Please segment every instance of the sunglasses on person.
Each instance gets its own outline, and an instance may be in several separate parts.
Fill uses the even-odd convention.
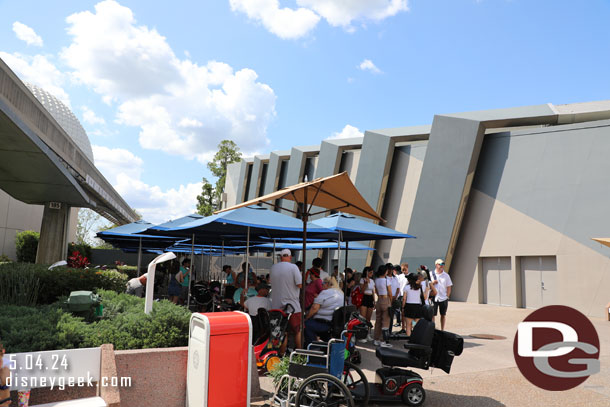
[[[439,263],[438,265],[440,266],[444,266],[446,264],[444,263]]]

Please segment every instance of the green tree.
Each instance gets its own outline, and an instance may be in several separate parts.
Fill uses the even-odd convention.
[[[211,161],[207,165],[208,168],[217,179],[215,187],[206,180],[208,179],[203,178],[202,194],[197,196],[197,208],[199,213],[205,216],[211,214],[216,210],[220,209],[220,205],[221,201],[220,197],[225,188],[227,167],[230,164],[241,161],[241,153],[236,143],[230,140],[222,140],[218,146],[218,150]]]
[[[93,210],[86,208],[81,208],[78,213],[78,217],[76,235],[76,243],[80,245],[87,245],[95,247],[104,243],[95,236],[97,232],[108,229],[114,226],[106,221],[103,217]]]
[[[206,216],[212,215],[216,207],[217,199],[216,193],[212,184],[204,177],[202,180],[203,184],[202,190],[202,194],[197,196],[197,213]]]
[[[216,192],[219,197],[224,190],[226,179],[227,165],[241,161],[242,154],[241,153],[238,146],[232,140],[224,140],[219,143],[217,152],[212,160],[207,165],[208,168],[218,179],[216,183]]]

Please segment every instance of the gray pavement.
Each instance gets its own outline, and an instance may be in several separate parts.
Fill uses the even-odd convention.
[[[601,372],[591,377],[581,385],[568,391],[556,392],[545,391],[529,383],[517,369],[513,356],[512,348],[517,326],[532,310],[457,302],[451,302],[448,311],[446,330],[462,335],[465,341],[464,351],[462,355],[454,359],[451,372],[447,374],[439,369],[426,370],[416,370],[424,379],[424,387],[428,396],[423,406],[430,407],[440,406],[444,407],[459,406],[487,407],[506,406],[610,406],[610,322],[597,318],[590,318],[597,330],[600,341]],[[375,369],[382,366],[376,358],[374,346],[368,343],[358,346],[363,356],[361,367],[370,382],[375,380]],[[260,377],[261,389],[273,393],[272,381],[266,377]],[[506,337],[500,340],[478,339],[471,336],[476,334],[487,334]],[[369,403],[370,407],[402,404],[379,404]],[[402,349],[402,342],[396,341],[393,346]]]

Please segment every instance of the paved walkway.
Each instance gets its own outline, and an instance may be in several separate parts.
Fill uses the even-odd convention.
[[[477,304],[450,302],[446,330],[463,335],[465,342],[464,351],[462,355],[454,359],[451,374],[447,374],[439,369],[418,372],[423,376],[427,397],[424,407],[435,407],[469,406],[478,407],[519,406],[610,406],[610,322],[600,319],[591,319],[597,330],[600,340],[600,348],[601,372],[591,377],[577,388],[563,392],[553,392],[545,391],[529,383],[518,371],[513,356],[512,348],[517,326],[532,310]],[[358,345],[363,357],[361,366],[370,382],[375,380],[375,370],[381,366],[375,355],[374,347],[370,344]],[[506,339],[496,340],[475,339],[474,334],[488,334],[506,337]],[[270,378],[261,377],[261,387],[268,392],[274,392]],[[370,403],[370,407],[397,405],[401,404],[376,404]],[[402,342],[393,342],[395,347],[402,349]]]

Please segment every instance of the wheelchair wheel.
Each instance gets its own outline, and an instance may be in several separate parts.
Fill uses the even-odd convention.
[[[421,384],[417,383],[411,383],[403,390],[402,397],[403,403],[409,406],[416,407],[422,405],[425,400],[426,395],[424,390]]]
[[[346,361],[344,364],[344,369],[342,379],[343,382],[349,390],[355,402],[363,406],[367,406],[369,401],[370,391],[368,381],[360,368],[351,363]]]
[[[334,406],[354,407],[354,401],[348,388],[338,378],[326,373],[321,373],[310,376],[302,383],[297,392],[295,398],[295,406],[319,407]]]

